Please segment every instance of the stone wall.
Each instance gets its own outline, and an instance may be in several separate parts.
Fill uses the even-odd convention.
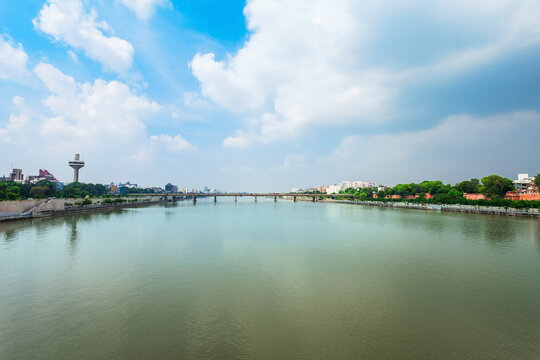
[[[437,210],[453,212],[458,212],[495,215],[514,216],[538,218],[540,219],[540,209],[519,209],[499,207],[494,207],[470,205],[447,205],[425,204],[416,203],[398,202],[363,201],[335,200],[326,200],[322,202],[333,202],[351,204],[398,208],[429,210]]]
[[[0,201],[0,213],[21,213],[25,212],[29,210],[33,207],[44,203],[47,200],[15,200],[13,201]]]

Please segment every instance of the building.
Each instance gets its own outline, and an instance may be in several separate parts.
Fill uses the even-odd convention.
[[[31,175],[27,176],[26,180],[26,184],[27,183],[33,184],[43,180],[56,183],[60,183],[59,182],[54,176],[54,175],[47,170],[45,169],[39,169],[39,175]]]
[[[353,183],[352,181],[351,187],[358,189],[359,188],[372,188],[376,187],[376,184],[373,182],[355,181]]]
[[[335,185],[328,185],[327,189],[326,190],[326,194],[334,194],[340,193],[338,192],[342,190],[342,186],[337,184],[333,184]]]
[[[178,193],[178,187],[169,183],[165,185],[165,193]]]
[[[534,182],[535,177],[529,177],[529,175],[527,174],[518,174],[518,179],[513,181],[514,186],[517,193],[524,194],[530,194],[537,193],[539,192],[538,188]]]
[[[120,188],[113,183],[106,185],[105,186],[110,194],[120,194]]]
[[[22,172],[22,169],[16,169],[14,168],[10,174],[9,176],[11,181],[20,182],[22,183],[24,179],[24,176]]]
[[[321,193],[326,193],[328,188],[328,186],[326,185],[322,185],[324,186],[320,186],[316,189]]]
[[[74,182],[78,182],[79,180],[79,170],[83,167],[85,166],[85,162],[80,160],[80,156],[79,154],[75,154],[74,158],[75,159],[69,162],[69,166],[73,168],[74,170]]]

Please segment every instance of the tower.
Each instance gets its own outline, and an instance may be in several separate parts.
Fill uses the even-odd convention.
[[[73,168],[74,170],[74,182],[78,182],[79,178],[79,169],[85,166],[85,162],[84,161],[80,161],[80,156],[79,154],[75,154],[75,159],[69,162],[69,166]]]

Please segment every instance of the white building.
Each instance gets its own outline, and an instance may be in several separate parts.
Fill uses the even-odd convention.
[[[339,193],[340,190],[343,190],[341,185],[339,184],[335,184],[333,185],[329,185],[327,189],[326,188],[326,193],[328,194]]]
[[[350,187],[352,187],[356,189],[361,188],[369,188],[376,187],[376,184],[373,182],[355,181],[353,182],[352,182]]]
[[[519,192],[524,193],[533,192],[535,187],[535,185],[533,182],[535,178],[523,173],[524,174],[518,174],[518,179],[513,181],[514,186],[516,191]]]

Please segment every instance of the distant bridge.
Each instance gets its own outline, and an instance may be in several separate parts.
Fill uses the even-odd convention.
[[[299,198],[307,198],[316,203],[321,197],[332,198],[342,197],[351,198],[355,196],[351,194],[309,194],[287,193],[225,193],[215,194],[193,193],[144,193],[142,194],[126,194],[126,196],[151,196],[171,198],[174,202],[176,198],[192,198],[195,205],[198,197],[206,198],[213,197],[215,202],[217,202],[217,197],[234,197],[234,201],[237,202],[239,197],[253,197],[256,203],[258,197],[273,198],[276,203],[278,198],[287,199],[291,199],[295,202],[297,202]]]

